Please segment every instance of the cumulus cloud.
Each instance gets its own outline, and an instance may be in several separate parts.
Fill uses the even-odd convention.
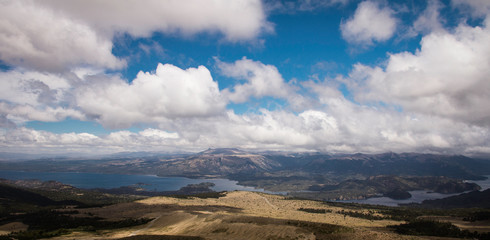
[[[325,131],[318,134],[319,142],[324,142],[325,148],[330,148],[334,150],[348,152],[356,151],[367,152],[398,151],[419,151],[423,152],[432,151],[439,151],[446,148],[449,144],[448,141],[451,141],[452,147],[457,148],[459,143],[453,136],[457,135],[457,129],[470,129],[470,126],[439,117],[432,117],[420,114],[415,114],[409,115],[386,108],[380,108],[352,103],[344,98],[342,94],[338,90],[322,82],[321,84],[311,84],[310,86],[317,95],[320,102],[325,106],[324,111],[328,114],[329,118],[323,117],[324,120],[329,119],[330,126],[336,131],[331,140],[321,140],[321,135],[326,135]],[[480,135],[480,144],[483,144],[486,135]],[[453,126],[454,132],[443,129]],[[323,131],[328,128],[323,127]]]
[[[86,75],[88,71],[81,71],[79,82],[73,83],[61,76],[35,73],[8,73],[27,80],[26,95],[33,94],[27,101],[16,100],[14,96],[9,97],[12,103],[0,103],[0,119],[5,127],[17,119],[11,116],[44,121],[56,121],[68,116],[81,119],[86,115],[109,127],[123,127],[139,123],[154,123],[159,129],[150,128],[139,132],[117,131],[105,136],[97,136],[87,133],[73,133],[57,134],[20,127],[13,129],[0,131],[0,148],[10,151],[23,151],[27,149],[48,152],[98,152],[102,153],[124,151],[128,149],[135,151],[171,151],[178,150],[197,151],[210,147],[222,147],[239,146],[246,149],[263,150],[313,150],[331,152],[365,152],[404,151],[450,153],[487,153],[490,135],[487,127],[451,115],[435,114],[441,106],[432,103],[413,108],[402,105],[406,111],[400,112],[389,108],[370,104],[371,101],[385,101],[389,104],[400,104],[401,100],[417,103],[417,99],[452,93],[459,97],[464,86],[475,84],[452,79],[453,82],[438,84],[430,81],[440,74],[441,69],[428,68],[435,72],[431,72],[422,67],[433,62],[441,63],[440,59],[434,60],[431,51],[436,51],[424,39],[421,50],[415,54],[408,53],[392,54],[385,69],[357,64],[346,82],[361,104],[354,103],[346,99],[331,80],[303,83],[305,90],[315,95],[310,97],[315,103],[295,113],[284,110],[273,111],[261,109],[259,113],[237,114],[231,110],[225,111],[226,100],[218,90],[218,86],[205,67],[181,69],[171,65],[159,65],[154,73],[141,72],[130,84],[116,77],[111,78]],[[36,102],[42,91],[31,91],[29,79],[35,79],[34,89],[49,87],[49,91],[69,92],[71,84],[78,84],[74,94],[74,108],[63,109],[54,105],[41,111],[28,105],[29,101]],[[227,64],[234,77],[253,77],[252,66],[271,70],[273,66],[266,65],[246,59]],[[410,74],[418,69],[422,72],[413,77],[395,82],[403,74]],[[396,84],[409,84],[422,76],[426,81],[401,86],[399,91],[394,91]],[[480,114],[471,108],[466,108],[467,114]],[[467,33],[478,28],[462,26]],[[473,49],[481,54],[484,47]],[[485,88],[485,82],[479,83],[478,88]],[[55,102],[65,98],[56,95]],[[248,67],[236,67],[236,62],[243,65]],[[470,78],[477,82],[486,79]],[[282,96],[288,99],[296,94]],[[443,79],[455,74],[450,72]],[[456,68],[451,63],[447,68]],[[440,38],[432,40],[441,43]],[[471,56],[466,53],[458,56]],[[483,116],[489,112],[483,110]],[[452,34],[444,33],[441,37]],[[483,93],[489,90],[480,89]]]
[[[71,84],[64,76],[57,74],[44,73],[31,71],[14,71],[0,72],[0,92],[1,100],[16,104],[28,104],[33,106],[44,105],[50,105],[51,103],[63,101],[65,92],[71,88]]]
[[[0,132],[0,146],[11,150],[25,148],[44,151],[118,152],[128,149],[136,151],[167,151],[178,150],[197,151],[211,147],[220,147],[239,146],[244,149],[259,150],[313,150],[329,152],[356,152],[377,153],[387,151],[400,151],[433,152],[455,154],[481,152],[487,149],[490,136],[487,128],[470,125],[445,118],[420,114],[409,115],[384,109],[355,104],[339,96],[339,91],[324,84],[320,83],[311,85],[324,107],[316,110],[306,110],[297,114],[282,110],[272,111],[263,109],[258,113],[243,114],[239,115],[231,111],[204,119],[188,118],[178,118],[160,125],[164,129],[172,128],[171,132],[157,129],[146,129],[139,132],[117,131],[105,136],[97,136],[86,133],[71,133],[59,134],[23,128]]]
[[[341,23],[340,27],[343,38],[350,43],[361,45],[371,45],[374,41],[379,42],[385,41],[391,38],[396,30],[397,20],[393,16],[393,11],[388,7],[381,8],[378,3],[370,1],[364,1],[359,4],[353,16],[346,21]]]
[[[286,83],[276,66],[245,58],[229,63],[217,61],[217,67],[222,75],[238,80],[222,92],[206,67],[182,69],[170,64],[159,64],[154,72],[141,72],[130,83],[116,75],[106,74],[103,69],[119,69],[126,63],[112,54],[112,38],[118,33],[127,33],[135,37],[148,37],[154,32],[189,35],[205,32],[221,33],[226,41],[250,40],[273,28],[265,16],[262,3],[258,0],[244,1],[181,1],[99,1],[0,1],[0,60],[16,68],[0,73],[0,146],[1,151],[94,152],[145,151],[200,150],[210,147],[224,147],[237,146],[248,149],[271,150],[313,150],[331,152],[365,152],[406,151],[452,153],[489,153],[490,99],[490,78],[490,33],[487,19],[482,26],[473,27],[463,24],[449,31],[443,29],[439,13],[440,3],[433,0],[413,24],[413,31],[424,34],[420,49],[414,52],[392,53],[382,66],[354,65],[351,73],[343,78],[309,81],[297,85]],[[353,44],[368,45],[390,39],[396,30],[397,20],[392,9],[371,1],[359,3],[356,12],[340,26],[344,39]],[[153,127],[138,132],[118,131],[99,136],[88,133],[70,133],[56,134],[22,127],[22,123],[33,120],[46,121],[61,121],[67,117],[83,120],[95,120],[109,128],[123,128],[140,124]],[[290,109],[273,110],[261,109],[257,112],[240,114],[225,108],[229,102],[242,103],[252,98],[261,99],[265,96],[287,100]],[[487,16],[488,12],[486,1],[453,0],[454,6],[471,8],[475,17]],[[298,2],[305,10],[345,2],[335,0],[322,3],[316,0]],[[342,80],[357,102],[348,101],[332,81]],[[140,45],[141,51],[162,50],[160,46]]]
[[[364,102],[380,101],[401,106],[405,111],[421,113],[443,117],[481,126],[490,126],[490,112],[488,106],[490,106],[490,98],[488,94],[490,90],[490,44],[490,31],[488,26],[478,27],[472,27],[462,24],[451,32],[435,32],[423,37],[421,44],[421,48],[414,53],[404,52],[390,55],[385,68],[377,67],[370,67],[360,64],[355,65],[348,81],[358,100]]]
[[[175,0],[164,1],[152,0],[143,2],[135,0],[124,1],[112,0],[102,2],[93,0],[85,1],[48,0],[43,3],[53,8],[60,9],[68,14],[86,22],[103,32],[126,32],[137,37],[148,37],[154,32],[179,32],[185,34],[193,34],[208,31],[221,32],[229,41],[248,40],[255,38],[264,31],[272,31],[272,26],[266,19],[261,0],[242,0],[232,1],[222,0],[212,1],[190,0],[185,1]]]
[[[184,70],[169,64],[159,64],[155,73],[143,72],[138,73],[137,77],[130,84],[116,77],[102,80],[96,78],[75,90],[76,101],[79,108],[92,117],[96,119],[105,126],[113,128],[130,127],[133,123],[144,122],[156,122],[181,117],[203,117],[219,113],[225,108],[226,103],[222,97],[217,84],[206,67],[191,68]]]
[[[198,0],[184,1],[175,0],[167,1],[147,1],[143,2],[134,0],[121,2],[116,0],[103,1],[65,1],[59,0],[37,1],[25,0],[21,1],[7,0],[0,3],[0,60],[13,66],[44,71],[59,72],[82,66],[116,69],[124,67],[126,63],[112,54],[112,40],[115,35],[121,33],[127,33],[135,37],[149,37],[153,32],[174,33],[189,35],[205,32],[221,33],[227,41],[242,41],[253,40],[258,37],[261,33],[273,31],[272,24],[268,22],[260,0],[214,1],[202,1]]]
[[[59,71],[80,65],[91,65],[106,68],[119,68],[125,65],[124,61],[118,59],[112,55],[112,43],[110,38],[101,37],[89,26],[83,23],[75,21],[52,9],[47,8],[31,1],[15,1],[8,0],[0,2],[0,59],[6,63],[18,67],[51,71]]]
[[[330,80],[303,83],[304,90],[314,95],[308,99],[315,102],[295,113],[285,110],[273,111],[262,109],[257,113],[237,114],[231,110],[225,111],[226,100],[208,71],[205,67],[181,69],[171,65],[159,65],[154,73],[142,72],[130,84],[116,77],[109,79],[105,76],[92,76],[85,71],[78,72],[82,78],[76,83],[70,82],[62,76],[34,73],[9,73],[25,79],[36,79],[52,90],[69,92],[70,84],[78,84],[74,91],[73,108],[64,108],[54,105],[41,111],[11,96],[11,103],[0,103],[0,119],[5,126],[11,125],[17,118],[56,121],[68,117],[83,119],[86,115],[109,127],[119,128],[141,123],[151,123],[159,129],[150,128],[139,132],[117,131],[105,136],[97,136],[87,133],[73,133],[57,134],[20,127],[0,132],[0,148],[10,151],[32,149],[47,152],[98,152],[102,153],[124,151],[128,149],[135,151],[173,151],[178,150],[197,151],[210,147],[222,147],[239,146],[246,149],[263,150],[313,150],[329,152],[367,152],[402,151],[458,153],[476,153],[487,152],[490,135],[486,126],[474,125],[472,121],[461,121],[458,117],[432,113],[441,106],[431,104],[434,108],[409,109],[402,112],[368,103],[372,101],[386,100],[388,104],[398,104],[404,93],[407,99],[417,103],[418,94],[437,95],[441,87],[428,81],[415,83],[414,89],[403,85],[400,91],[381,91],[383,85],[372,82],[381,79],[388,89],[394,88],[388,82],[388,76],[398,79],[397,71],[414,71],[413,63],[432,56],[424,50],[428,45],[423,44],[423,48],[415,54],[405,53],[390,56],[386,69],[356,65],[347,83],[361,104],[348,101]],[[254,77],[252,69],[275,69],[271,66],[245,59],[232,63],[225,63],[232,77]],[[36,102],[42,91],[35,93],[27,89],[25,94],[33,94],[29,101]],[[454,81],[451,86],[457,95],[461,93]],[[288,100],[296,94],[280,95]],[[432,62],[424,59],[424,65]],[[406,78],[400,81],[408,84]],[[465,26],[466,30],[476,29]]]
[[[250,97],[261,98],[267,96],[282,98],[286,98],[290,92],[290,88],[284,81],[281,75],[276,67],[272,65],[266,65],[260,62],[251,60],[244,57],[244,58],[233,63],[226,63],[218,61],[218,66],[222,74],[226,76],[245,80],[246,82],[242,84],[237,84],[231,89],[224,89],[223,94],[230,100],[234,102],[241,103],[247,101]]]
[[[21,124],[27,121],[35,120],[42,121],[59,121],[69,117],[76,119],[85,119],[84,113],[72,108],[71,91],[74,83],[67,76],[59,74],[44,73],[29,71],[14,71],[0,72],[0,113],[8,120],[17,124]]]

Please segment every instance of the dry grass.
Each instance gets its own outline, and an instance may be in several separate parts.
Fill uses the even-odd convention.
[[[98,216],[113,219],[149,217],[155,219],[146,225],[131,228],[90,233],[77,232],[56,239],[115,239],[140,235],[165,235],[198,236],[208,239],[258,239],[262,240],[271,239],[420,239],[422,238],[401,236],[386,230],[387,225],[397,224],[401,222],[385,220],[375,221],[350,217],[335,213],[343,209],[326,205],[320,202],[303,200],[288,200],[281,196],[260,193],[236,191],[218,199],[201,199],[197,198],[185,199],[166,197],[155,197],[142,200],[132,203],[127,203],[84,210]],[[299,211],[300,208],[330,209],[331,213],[322,214]]]
[[[217,199],[194,199],[184,200],[165,197],[158,197],[141,200],[137,202],[147,205],[155,205],[164,204],[184,206],[207,206],[211,205],[232,207],[242,209],[242,214],[250,216],[256,216],[283,219],[306,221],[334,224],[345,226],[358,227],[383,227],[387,225],[397,224],[399,222],[387,220],[379,221],[372,221],[364,219],[345,217],[341,214],[335,214],[343,208],[329,206],[317,201],[299,200],[286,200],[283,196],[271,195],[260,193],[235,191],[227,194],[227,196]],[[298,211],[299,208],[306,208],[325,209],[332,210],[333,213],[321,214],[317,214]]]

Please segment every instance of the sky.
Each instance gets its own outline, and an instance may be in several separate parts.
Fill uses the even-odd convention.
[[[475,155],[490,155],[490,0],[413,0],[399,1],[377,0],[304,0],[292,1],[270,0],[130,0],[124,1],[66,0],[0,0],[0,152],[43,154],[100,154],[137,151],[164,152],[195,152],[210,148],[234,147],[254,151],[316,151],[330,153],[351,153],[412,152]]]

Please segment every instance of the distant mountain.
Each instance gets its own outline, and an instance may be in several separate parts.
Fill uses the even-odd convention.
[[[249,153],[239,149],[235,148],[218,148],[212,149],[214,148],[210,148],[197,154],[198,155],[221,155],[219,154],[228,155],[245,155],[249,154]]]
[[[446,177],[413,177],[385,176],[373,176],[363,180],[350,179],[335,185],[313,185],[307,190],[319,192],[328,192],[331,197],[335,193],[339,193],[336,195],[343,195],[356,193],[357,194],[356,198],[364,198],[376,196],[380,194],[393,199],[407,199],[411,197],[410,193],[407,191],[422,190],[446,194],[453,193],[459,193],[467,191],[480,190],[480,186],[474,183],[470,183]],[[306,194],[295,194],[299,196]]]
[[[397,154],[395,153],[371,154],[359,154],[334,156],[326,155],[309,156],[310,161],[302,167],[304,171],[317,173],[322,172],[332,172],[338,174],[362,174],[366,176],[387,175],[427,176],[443,176],[464,179],[471,179],[475,180],[482,179],[481,175],[490,174],[490,161],[479,160],[459,155],[445,155],[406,153]]]
[[[91,159],[93,160],[103,158],[108,155],[103,155],[92,153],[59,153],[55,154],[45,153],[20,153],[4,152],[0,152],[0,161],[8,161],[19,160],[23,161],[30,160],[40,160],[53,159],[74,160]]]
[[[475,180],[484,179],[483,175],[490,175],[490,161],[477,159],[459,155],[445,155],[410,153],[354,154],[295,153],[277,152],[254,153],[235,148],[215,148],[192,154],[160,154],[142,152],[134,153],[125,153],[99,159],[76,160],[72,159],[50,159],[26,161],[0,161],[0,170],[59,172],[85,172],[131,174],[152,174],[162,176],[202,177],[214,177],[229,178],[249,183],[256,182],[255,186],[268,187],[276,186],[287,181],[288,188],[295,186],[296,190],[305,190],[310,186],[316,184],[335,184],[348,179],[364,179],[371,176],[385,175],[406,176],[441,176],[459,179],[468,179]],[[300,184],[298,179],[302,179]]]
[[[58,155],[50,154],[36,154],[20,153],[0,152],[0,160],[8,161],[9,160],[32,160],[49,157],[58,157]]]
[[[221,149],[210,149],[188,157],[165,161],[161,161],[158,167],[158,175],[167,175],[202,176],[209,175],[226,176],[234,174],[254,174],[260,172],[272,171],[280,167],[281,167],[280,163],[258,154],[249,153],[238,149],[230,148],[225,148]]]
[[[171,156],[184,156],[191,155],[194,153],[184,152],[149,152],[142,151],[138,152],[119,152],[107,155],[101,156],[106,159],[115,158],[142,158],[159,157],[166,156],[164,157]]]

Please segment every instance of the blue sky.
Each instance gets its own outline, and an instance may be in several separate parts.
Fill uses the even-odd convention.
[[[2,1],[0,15],[0,151],[6,152],[98,154],[125,151],[154,151],[159,152],[198,151],[211,147],[235,147],[252,150],[314,151],[331,152],[426,152],[477,155],[490,153],[490,77],[490,2],[483,0],[384,1],[380,0],[309,0],[287,1],[272,0],[210,1],[112,1],[90,3],[58,0],[36,1]]]

